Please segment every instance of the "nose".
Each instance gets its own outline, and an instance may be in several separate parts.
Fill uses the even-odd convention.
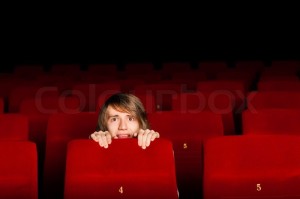
[[[127,130],[127,125],[126,120],[125,122],[122,118],[120,121],[119,128],[119,130]]]

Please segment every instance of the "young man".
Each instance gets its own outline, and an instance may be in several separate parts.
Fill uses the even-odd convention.
[[[135,96],[131,94],[118,93],[113,95],[109,98],[107,100],[102,107],[99,113],[98,120],[98,124],[95,132],[90,135],[90,136],[94,141],[98,142],[101,147],[108,148],[108,145],[112,143],[112,139],[138,138],[138,145],[145,149],[150,145],[151,141],[153,141],[160,136],[159,133],[149,129],[149,124],[147,120],[146,112],[140,100]]]

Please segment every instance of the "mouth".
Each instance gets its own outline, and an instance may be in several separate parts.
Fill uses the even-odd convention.
[[[119,139],[123,139],[130,138],[130,135],[128,134],[118,134],[116,137]]]

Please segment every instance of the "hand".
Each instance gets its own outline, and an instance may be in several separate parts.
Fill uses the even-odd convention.
[[[105,131],[97,131],[92,134],[91,135],[90,137],[96,142],[98,142],[101,147],[108,148],[108,145],[111,144],[112,140],[112,138],[111,134],[107,131],[103,132]]]
[[[138,137],[138,145],[142,147],[144,150],[145,148],[150,146],[150,142],[155,140],[155,139],[160,137],[160,134],[159,133],[152,130],[146,129],[147,130],[140,129],[139,132],[134,134],[134,137]]]

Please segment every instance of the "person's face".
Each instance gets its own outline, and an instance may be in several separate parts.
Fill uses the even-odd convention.
[[[132,138],[134,133],[138,133],[140,126],[139,128],[139,123],[137,119],[132,114],[125,112],[121,112],[116,110],[110,106],[108,106],[107,111],[106,113],[108,117],[107,124],[107,128],[109,132],[113,138]]]

